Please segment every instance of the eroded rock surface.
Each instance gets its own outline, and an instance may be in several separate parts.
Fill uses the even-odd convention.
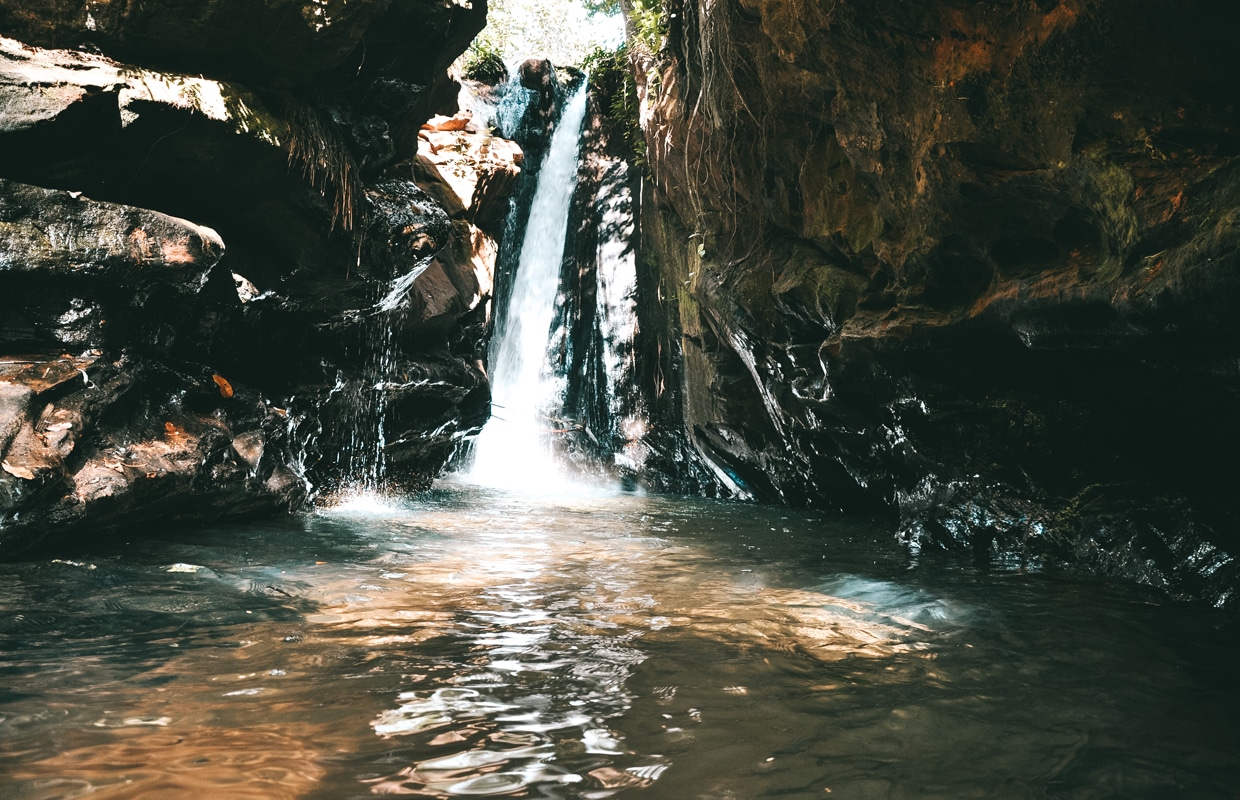
[[[1223,604],[1236,596],[1240,544],[1225,464],[1240,442],[1234,406],[1240,391],[1240,338],[1233,309],[1240,298],[1237,137],[1236,51],[1228,38],[1237,13],[1206,2],[1071,0],[1019,3],[744,1],[703,6],[673,3],[664,52],[638,69],[646,100],[644,123],[657,201],[644,212],[645,241],[660,256],[661,291],[672,314],[662,352],[677,353],[688,433],[731,491],[770,500],[899,513],[902,535],[914,548],[969,551],[980,557],[1078,562]]]
[[[479,360],[497,245],[472,216],[440,204],[446,182],[435,176],[414,177],[419,127],[433,112],[452,111],[452,85],[443,70],[481,26],[485,7],[414,0],[326,3],[31,3],[3,1],[0,10],[0,37],[0,446],[0,549],[9,552],[89,531],[100,532],[148,520],[251,516],[300,506],[312,494],[376,476],[419,487],[436,475],[459,437],[483,424],[490,392]],[[456,166],[478,170],[477,184],[516,171],[516,154]],[[478,196],[502,204],[502,179]]]

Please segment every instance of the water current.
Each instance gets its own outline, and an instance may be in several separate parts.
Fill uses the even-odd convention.
[[[493,402],[493,417],[475,441],[471,474],[480,484],[537,490],[565,484],[567,480],[546,441],[554,412],[562,402],[562,388],[551,378],[548,362],[548,337],[553,322],[568,223],[568,211],[576,184],[581,130],[587,107],[587,94],[584,81],[567,102],[558,121],[541,168],[523,241],[507,313],[497,323],[490,361]]]
[[[1240,710],[1234,628],[1210,610],[1162,600],[1131,587],[1061,575],[988,569],[968,563],[910,561],[884,524],[753,505],[604,493],[540,499],[450,483],[417,499],[353,504],[287,520],[215,529],[153,528],[0,567],[0,796],[10,800],[66,798],[359,798],[390,794],[429,797],[750,799],[759,798],[1236,798],[1240,792]]]

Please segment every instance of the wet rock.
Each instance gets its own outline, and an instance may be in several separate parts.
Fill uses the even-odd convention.
[[[446,129],[423,131],[419,138],[418,156],[415,165],[415,176],[440,201],[453,217],[458,217],[494,232],[501,224],[508,211],[508,199],[515,188],[515,182],[520,173],[524,155],[519,145],[507,139]]]
[[[451,224],[447,213],[423,190],[411,181],[388,180],[367,189],[370,225],[365,242],[370,249],[373,264],[385,264],[390,275],[394,277],[406,274],[447,245],[452,235]]]
[[[287,473],[290,456],[287,418],[260,404],[227,404],[222,395],[213,411],[198,410],[177,375],[156,364],[119,360],[26,357],[22,359],[0,359],[0,397],[4,398],[4,430],[12,433],[0,448],[5,473],[0,476],[0,552],[12,554],[34,547],[50,535],[60,539],[84,533],[100,533],[148,519],[198,520],[264,514],[297,507],[305,498],[309,486],[299,475],[294,486],[282,476],[272,488],[272,477]],[[255,427],[236,438],[229,432],[232,424]]]
[[[678,6],[665,52],[638,65],[654,202],[642,212],[645,242],[659,260],[661,306],[650,318],[660,340],[661,370],[644,377],[651,398],[675,371],[687,436],[730,491],[771,500],[894,514],[909,546],[965,552],[988,558],[1075,563],[1218,602],[1238,595],[1213,581],[1240,553],[1235,509],[1214,465],[1240,446],[1240,429],[1227,409],[1240,389],[1237,260],[1236,85],[1220,78],[1238,66],[1216,6],[1203,2],[976,4],[894,2],[866,7],[808,0],[786,4],[747,0],[738,6]],[[1102,523],[1073,500],[1105,484],[1114,509]],[[1188,528],[1147,524],[1149,496],[1186,517]]]
[[[522,62],[518,67],[518,74],[520,82],[523,87],[542,94],[550,94],[558,82],[555,67],[550,60],[543,58],[531,58]]]
[[[443,370],[458,388],[444,392],[428,381],[424,408],[401,431],[400,480],[424,486],[441,466],[457,432],[476,427],[486,380],[477,367],[494,244],[464,219],[454,219],[410,179],[419,126],[434,112],[450,111],[453,86],[444,71],[482,25],[483,7],[413,0],[302,4],[284,2],[183,4],[25,3],[0,1],[0,32],[24,40],[0,39],[0,353],[4,471],[0,475],[0,549],[10,552],[88,531],[104,532],[155,519],[200,520],[274,513],[301,505],[311,493],[358,477],[345,468],[360,439],[375,435],[385,393],[416,398],[413,375]],[[428,315],[409,296],[416,277],[433,264],[450,291]],[[357,407],[336,402],[348,393]]]
[[[265,439],[261,431],[251,431],[236,436],[232,442],[233,451],[252,469],[257,469],[263,455],[265,447]]]
[[[6,381],[0,381],[0,452],[5,452],[15,436],[27,420],[30,402],[35,393],[29,388],[23,385]]]
[[[78,192],[47,190],[0,179],[0,270],[15,272],[40,272],[50,279],[83,276],[108,279],[132,285],[159,280],[197,290],[225,251],[221,238],[211,229],[159,213],[116,204],[96,202]]]

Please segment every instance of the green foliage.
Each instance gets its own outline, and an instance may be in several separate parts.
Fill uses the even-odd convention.
[[[578,64],[592,49],[618,40],[622,35],[622,20],[614,11],[618,9],[618,0],[488,0],[487,27],[456,65],[463,75],[467,66],[484,49],[504,64],[531,57],[544,57],[559,65]]]
[[[600,14],[610,16],[621,13],[622,8],[620,0],[581,0],[581,3],[588,12],[592,15]]]
[[[612,49],[599,47],[586,56],[582,63],[582,69],[590,75],[590,90],[603,113],[604,130],[611,142],[622,147],[624,156],[631,164],[640,165],[645,164],[646,146],[640,125],[640,103],[626,43]]]
[[[627,14],[633,28],[636,42],[650,54],[658,54],[668,31],[668,12],[661,0],[633,0]]]
[[[488,84],[497,84],[507,79],[508,72],[499,48],[488,38],[484,36],[474,40],[462,58],[460,68],[462,77]]]

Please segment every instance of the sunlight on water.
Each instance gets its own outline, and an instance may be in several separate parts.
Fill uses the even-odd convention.
[[[919,798],[1226,798],[1240,779],[1237,690],[1226,666],[1231,638],[1211,620],[1098,584],[940,564],[925,572],[911,564],[882,526],[755,506],[622,495],[544,499],[450,484],[419,498],[359,497],[298,520],[208,531],[169,531],[56,559],[0,567],[0,796],[17,800],[86,797],[120,800],[190,796],[322,800],[368,796],[691,799],[788,797]]]
[[[356,489],[336,495],[318,505],[316,513],[326,516],[365,517],[384,517],[409,513],[408,505],[399,498],[386,493],[361,489]]]

